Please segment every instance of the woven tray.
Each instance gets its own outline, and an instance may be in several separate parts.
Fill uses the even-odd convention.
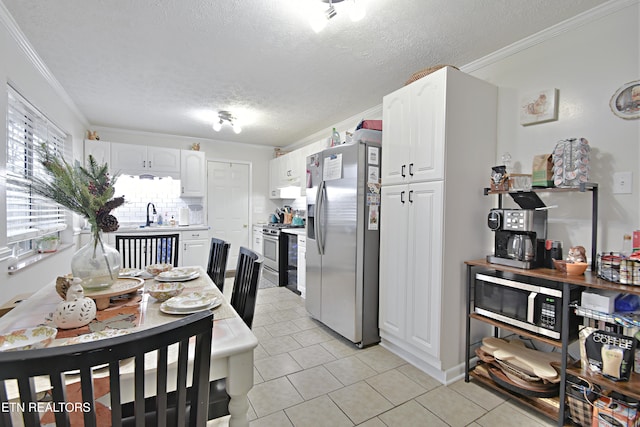
[[[438,65],[426,68],[415,73],[411,75],[409,79],[405,82],[405,86],[426,76],[438,70],[447,66],[451,67],[457,70],[458,70],[458,68],[454,66],[446,64],[440,64],[442,65]]]

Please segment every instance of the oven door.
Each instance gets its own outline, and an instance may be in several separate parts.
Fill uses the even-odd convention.
[[[264,234],[263,239],[263,248],[262,254],[264,258],[263,266],[272,270],[272,271],[279,272],[279,236],[276,235]]]

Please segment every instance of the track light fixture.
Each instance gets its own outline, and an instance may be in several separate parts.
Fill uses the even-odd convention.
[[[222,128],[224,122],[228,122],[231,127],[232,127],[233,131],[237,134],[241,133],[242,129],[237,122],[237,120],[230,112],[225,110],[218,111],[218,120],[213,123],[212,127],[214,131],[219,132]]]
[[[323,2],[329,4],[329,8],[322,13],[312,14],[309,18],[309,22],[316,33],[322,31],[326,26],[329,20],[337,15],[337,11],[333,3],[339,3],[345,0],[320,0]],[[351,21],[355,22],[360,20],[365,16],[366,12],[363,4],[363,0],[348,0],[349,5],[349,14]]]

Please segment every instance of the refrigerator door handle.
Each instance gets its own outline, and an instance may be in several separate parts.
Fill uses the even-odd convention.
[[[316,220],[314,224],[316,235],[316,242],[319,254],[324,256],[324,243],[322,221],[322,217],[321,213],[323,209],[325,182],[323,179],[318,187],[316,198],[316,202],[315,215]]]

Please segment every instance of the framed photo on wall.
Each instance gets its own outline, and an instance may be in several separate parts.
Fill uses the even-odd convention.
[[[636,119],[640,118],[640,80],[636,80],[625,84],[622,86],[615,92],[610,101],[610,108],[615,115],[624,119]]]
[[[523,95],[520,100],[520,124],[524,126],[553,121],[558,120],[558,89],[546,89],[537,91],[530,92]]]

